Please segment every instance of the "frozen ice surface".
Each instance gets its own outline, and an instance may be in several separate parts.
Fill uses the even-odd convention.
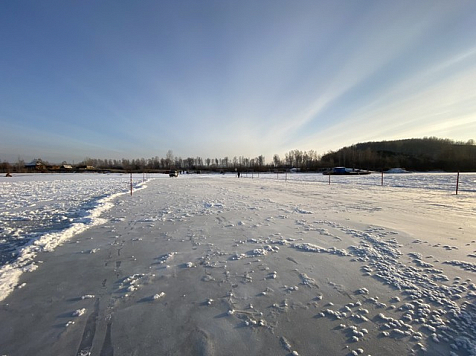
[[[79,219],[65,223],[61,238],[40,242],[53,232],[49,227],[20,248],[28,248],[4,264],[2,271],[15,275],[5,293],[0,310],[0,350],[9,355],[95,354],[100,355],[196,354],[209,355],[316,354],[421,355],[476,354],[476,316],[474,272],[470,254],[476,251],[475,228],[474,183],[457,196],[441,184],[450,181],[451,176],[410,174],[382,187],[367,178],[328,185],[319,183],[318,176],[302,175],[286,182],[265,177],[250,179],[218,175],[184,175],[176,179],[158,177],[147,182],[144,189],[135,191],[132,196],[113,191],[89,197]],[[92,177],[71,177],[71,182],[55,183],[59,202],[81,195],[75,190]],[[2,198],[32,209],[28,215],[52,210],[55,202],[42,201],[40,211],[34,193],[29,198],[2,194]],[[82,223],[84,228],[64,233],[76,223]],[[6,237],[16,239],[21,235],[4,230]],[[41,187],[53,187],[33,182],[41,196]],[[2,218],[16,212],[4,209]],[[21,227],[18,219],[10,228]],[[105,199],[108,208],[99,209]]]

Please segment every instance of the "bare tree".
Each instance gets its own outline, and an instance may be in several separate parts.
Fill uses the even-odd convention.
[[[170,169],[172,164],[174,161],[174,157],[173,152],[172,150],[168,150],[166,154],[166,158],[165,162],[166,164],[166,168]]]
[[[265,157],[263,155],[259,155],[261,156],[258,156],[256,160],[259,168],[260,170],[264,167],[265,163]]]

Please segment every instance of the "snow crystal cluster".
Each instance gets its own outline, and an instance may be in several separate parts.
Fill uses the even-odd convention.
[[[363,232],[342,228],[343,231],[359,239],[359,245],[349,247],[349,251],[341,256],[355,256],[358,261],[367,263],[361,268],[365,275],[378,277],[381,281],[394,287],[406,296],[409,301],[400,305],[391,304],[388,309],[401,313],[400,318],[388,317],[381,313],[379,315],[382,331],[381,335],[396,338],[408,338],[418,343],[419,347],[425,351],[425,347],[419,343],[426,335],[415,327],[426,329],[431,340],[436,343],[444,342],[449,343],[454,352],[465,350],[469,355],[476,356],[476,313],[472,304],[465,302],[459,305],[458,300],[476,297],[476,285],[468,280],[462,282],[458,276],[452,285],[447,285],[440,283],[449,281],[449,278],[431,264],[424,261],[422,254],[413,252],[408,255],[412,260],[414,266],[401,263],[400,259],[403,255],[395,238],[383,239],[386,235],[377,230],[373,231]],[[354,305],[346,305],[341,310],[325,309],[319,314],[322,318],[326,316],[338,319],[347,319],[352,318],[360,322],[369,320],[367,316],[368,310],[361,308],[353,311]],[[313,244],[305,243],[293,243],[292,247],[308,252],[319,253],[329,253],[330,249]],[[370,297],[368,289],[363,287],[354,292],[365,297],[367,303],[372,303],[378,308],[386,308],[386,304],[379,301],[377,297]],[[476,264],[459,261],[448,261],[444,263],[453,265],[469,271],[476,271]],[[358,342],[363,335],[352,333],[352,341]],[[400,297],[394,295],[389,302],[393,303],[400,303]]]
[[[322,253],[326,253],[335,255],[346,256],[350,256],[348,252],[346,250],[342,249],[338,249],[334,247],[326,248],[321,247],[317,245],[308,243],[295,243],[291,246],[299,250],[302,250],[307,252]]]
[[[160,264],[164,264],[170,261],[173,257],[174,256],[178,254],[177,252],[172,252],[168,253],[159,257],[158,259],[158,263]]]

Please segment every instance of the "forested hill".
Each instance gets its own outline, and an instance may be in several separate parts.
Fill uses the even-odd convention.
[[[345,147],[335,152],[330,152],[322,156],[322,163],[326,163],[330,166],[342,166],[376,170],[384,170],[395,167],[406,168],[407,170],[424,171],[438,170],[449,171],[476,171],[476,146],[473,140],[466,142],[458,142],[447,139],[431,138],[424,138],[422,139],[408,139],[391,141],[369,142],[356,144],[349,147]]]

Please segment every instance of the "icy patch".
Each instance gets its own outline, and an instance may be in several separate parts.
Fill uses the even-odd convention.
[[[248,252],[248,256],[254,257],[265,256],[269,253],[268,252],[266,249],[262,248],[258,248]]]
[[[161,293],[154,294],[152,297],[153,300],[157,300],[162,298],[166,295],[165,294],[164,292],[159,292]]]
[[[163,255],[157,258],[159,264],[163,264],[169,262],[173,257],[174,256],[178,254],[178,252],[170,252],[170,253]]]
[[[306,273],[300,273],[300,277],[303,285],[310,287],[315,286],[313,287],[318,287],[318,285],[314,278],[309,277]]]
[[[294,210],[294,212],[301,214],[313,214],[313,212],[312,211],[308,211],[297,207]]]
[[[346,250],[342,249],[338,249],[334,247],[326,248],[324,248],[320,246],[308,243],[295,243],[291,246],[297,249],[309,252],[320,253],[327,253],[335,255],[344,256],[350,256],[350,255]]]
[[[437,282],[450,280],[441,271],[422,261],[422,255],[418,253],[409,254],[418,267],[408,266],[400,262],[401,253],[398,243],[395,239],[383,240],[384,235],[374,228],[372,233],[345,229],[349,234],[360,239],[360,244],[356,246],[349,246],[350,254],[366,264],[362,269],[368,272],[374,271],[373,276],[401,291],[411,301],[405,303],[398,308],[402,315],[400,320],[389,317],[380,312],[379,317],[383,324],[382,336],[388,336],[400,339],[408,337],[417,341],[422,339],[424,334],[413,330],[412,325],[416,324],[427,328],[430,333],[429,338],[436,343],[452,343],[459,349],[465,349],[471,356],[476,356],[476,314],[474,308],[467,301],[460,306],[454,301],[462,299],[466,294],[469,298],[472,292],[470,282],[461,282],[461,278],[456,277],[454,285],[448,286]],[[295,244],[294,247],[307,251],[323,253],[329,251],[321,247],[307,244]],[[470,271],[475,271],[476,266],[470,263],[461,261],[447,261],[446,264],[451,264]],[[326,310],[321,314],[332,316],[338,319],[347,317],[349,310],[342,311]],[[365,309],[359,309],[359,314],[354,312],[351,316],[360,320],[369,320],[362,314],[367,314]],[[366,302],[371,302],[377,306],[386,306],[375,298],[368,298]],[[364,287],[357,290],[355,294],[368,295],[368,290]],[[441,309],[433,309],[429,304],[423,303],[424,299]],[[400,298],[396,296],[391,299],[392,302],[400,302]],[[389,309],[397,309],[393,304]],[[362,339],[358,335],[354,335],[356,339]]]
[[[296,244],[298,243],[294,244],[293,243],[293,247],[297,249],[309,252],[314,252],[318,253],[327,252],[327,249],[324,248],[317,245],[312,244],[308,243],[304,243]]]
[[[123,279],[122,282],[121,282],[118,287],[117,292],[122,293],[124,293],[124,297],[126,297],[130,296],[132,292],[134,292],[140,288],[141,284],[146,284],[150,282],[151,278],[155,276],[154,274],[135,274]]]
[[[476,264],[474,263],[462,261],[452,260],[454,261],[446,261],[443,263],[459,267],[467,271],[474,272],[476,272]]]
[[[357,294],[365,294],[365,295],[369,294],[369,293],[368,289],[363,287],[356,291]]]
[[[84,313],[85,315],[86,309],[84,308],[80,309],[79,309],[73,312],[72,315],[74,317],[78,317],[83,315]]]

